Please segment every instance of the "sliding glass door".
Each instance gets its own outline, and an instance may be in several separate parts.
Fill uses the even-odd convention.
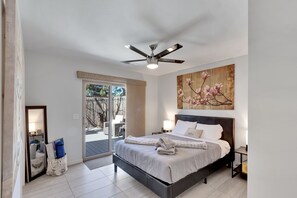
[[[102,83],[88,82],[84,82],[83,103],[83,114],[84,112],[83,121],[83,148],[84,160],[91,159],[111,154],[114,149],[114,144],[125,137],[126,97],[126,88],[122,85],[117,85]]]

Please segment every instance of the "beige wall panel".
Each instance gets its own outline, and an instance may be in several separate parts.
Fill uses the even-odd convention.
[[[126,136],[130,135],[135,136],[144,136],[145,134],[145,86],[141,86],[133,84],[127,84],[127,111],[126,116],[127,114],[127,119]]]

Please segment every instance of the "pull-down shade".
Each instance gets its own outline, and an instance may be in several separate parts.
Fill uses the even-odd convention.
[[[126,136],[130,135],[137,136],[141,136],[145,135],[145,94],[146,82],[144,81],[124,78],[99,74],[77,71],[77,78],[85,80],[96,80],[111,83],[121,83],[126,84],[127,91],[126,116]]]

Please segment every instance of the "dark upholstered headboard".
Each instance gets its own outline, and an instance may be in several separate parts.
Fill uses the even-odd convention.
[[[215,117],[201,116],[190,115],[186,115],[176,114],[175,117],[175,122],[177,122],[177,120],[190,121],[195,121],[202,124],[219,124],[222,126],[223,130],[222,137],[221,139],[225,140],[229,143],[231,147],[231,151],[234,151],[234,118]]]

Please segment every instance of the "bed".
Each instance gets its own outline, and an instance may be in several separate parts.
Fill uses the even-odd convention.
[[[205,184],[207,176],[217,170],[226,165],[230,165],[234,160],[234,118],[208,117],[202,116],[182,115],[178,114],[175,116],[175,120],[192,121],[196,121],[203,124],[220,124],[223,128],[222,139],[228,142],[230,146],[230,152],[217,160],[204,167],[200,167],[199,170],[189,174],[182,178],[176,177],[171,180],[166,180],[166,176],[165,178],[153,176],[155,174],[150,174],[141,166],[134,165],[136,162],[124,159],[123,153],[120,154],[116,152],[113,156],[113,161],[115,168],[115,172],[117,171],[117,167],[121,168],[141,183],[143,184],[154,192],[161,197],[168,198],[175,197],[183,192],[195,184],[199,181],[204,179]]]

